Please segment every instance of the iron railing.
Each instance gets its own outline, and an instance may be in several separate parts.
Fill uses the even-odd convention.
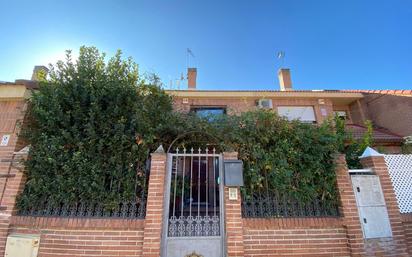
[[[274,193],[273,195],[267,196],[261,196],[243,197],[242,202],[242,216],[245,218],[276,218],[299,217],[334,217],[339,216],[339,207],[337,203],[327,202],[316,199],[305,202],[297,199],[291,195]]]
[[[70,217],[93,218],[113,218],[136,219],[144,219],[146,211],[146,200],[143,199],[137,202],[120,202],[113,208],[109,208],[100,203],[80,202],[74,204],[60,203],[56,204],[46,201],[39,205],[30,207],[23,209],[19,209],[17,214],[21,216],[34,216],[57,217]]]

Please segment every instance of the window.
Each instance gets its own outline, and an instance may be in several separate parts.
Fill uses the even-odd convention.
[[[342,120],[346,120],[347,118],[347,116],[346,111],[334,111],[334,115],[338,117],[338,118]]]
[[[308,123],[316,123],[316,119],[313,107],[311,106],[279,106],[278,109],[278,114],[281,116],[285,117],[289,120],[300,120],[301,122]]]
[[[196,113],[196,115],[202,118],[208,118],[206,119],[212,120],[217,116],[226,114],[226,108],[224,107],[194,107],[192,108],[191,109],[191,113],[192,112]]]

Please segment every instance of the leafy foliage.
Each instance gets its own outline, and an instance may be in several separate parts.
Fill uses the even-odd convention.
[[[401,150],[402,148],[402,154],[412,154],[412,136],[408,136],[404,138],[406,139],[405,140],[404,145],[403,143]]]
[[[362,168],[359,158],[368,146],[371,146],[373,143],[373,129],[371,121],[368,120],[364,122],[367,129],[361,140],[355,140],[350,132],[345,131],[345,125],[344,120],[338,119],[340,118],[336,116],[335,118],[336,134],[339,152],[346,154],[346,161],[349,169],[358,169]]]
[[[186,131],[194,131],[194,134],[189,134],[187,138],[183,138],[172,147],[196,147],[200,144],[204,146],[208,143],[209,147],[216,147],[221,151],[237,151],[244,164],[244,173],[245,185],[242,189],[242,193],[248,197],[259,194],[271,194],[275,191],[287,192],[301,201],[309,201],[315,198],[327,201],[337,201],[334,165],[334,153],[336,153],[336,136],[331,122],[327,122],[320,126],[315,126],[297,121],[290,122],[280,117],[274,112],[262,110],[249,112],[245,112],[238,116],[227,116],[223,115],[212,119],[206,118],[199,118],[193,115],[175,114],[180,122],[174,123],[174,130],[167,133],[177,135]]]
[[[273,111],[260,111],[245,113],[239,116],[228,117],[229,122],[226,131],[233,127],[233,133],[226,133],[222,135],[227,143],[239,152],[239,156],[244,162],[244,177],[246,186],[242,189],[244,194],[250,195],[258,193],[269,193],[273,191],[286,192],[303,201],[308,201],[315,198],[325,200],[336,200],[334,161],[333,155],[336,151],[336,141],[334,132],[330,123],[325,123],[319,127],[297,121],[290,122],[280,117]]]
[[[33,93],[31,100],[30,123],[25,135],[31,144],[30,154],[27,163],[27,184],[18,201],[20,208],[38,204],[46,198],[52,202],[71,202],[88,200],[103,203],[107,207],[114,206],[120,201],[133,200],[141,196],[145,187],[146,177],[146,160],[158,141],[157,131],[172,110],[171,99],[159,88],[140,78],[137,65],[131,59],[123,60],[120,51],[106,63],[104,54],[92,47],[82,47],[77,62],[73,62],[69,51],[65,62],[60,61],[51,69],[50,78],[42,83],[38,91]]]

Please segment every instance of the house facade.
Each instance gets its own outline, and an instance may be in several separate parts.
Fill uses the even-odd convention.
[[[412,135],[412,117],[410,117],[412,108],[412,90],[372,91],[326,90],[293,90],[290,69],[282,69],[278,71],[279,83],[279,90],[199,90],[196,86],[197,69],[190,67],[188,74],[188,90],[166,90],[173,97],[175,110],[182,112],[222,113],[231,115],[262,108],[272,110],[289,119],[296,119],[313,124],[318,124],[337,115],[345,120],[347,131],[351,133],[354,139],[360,139],[366,131],[365,120],[371,120],[374,126],[373,136],[374,142],[374,147],[378,147],[382,152],[391,153],[400,153],[403,137]]]
[[[209,151],[168,153],[161,146],[151,156],[150,175],[144,216],[136,218],[130,216],[130,209],[115,216],[88,217],[84,211],[71,209],[63,215],[51,215],[44,210],[18,215],[15,206],[16,198],[23,189],[25,182],[21,160],[27,157],[27,149],[19,136],[26,115],[27,101],[36,85],[34,81],[17,81],[13,83],[0,83],[0,183],[1,187],[0,210],[0,255],[16,257],[81,256],[143,256],[147,257],[196,256],[210,257],[216,256],[412,256],[412,217],[410,213],[400,211],[398,197],[385,156],[369,151],[362,158],[363,170],[348,170],[344,156],[336,156],[337,186],[341,202],[337,212],[330,212],[321,206],[289,206],[264,203],[247,208],[241,197],[241,181],[226,175],[232,170],[235,174],[239,167],[237,152],[220,153]],[[364,134],[363,120],[373,117],[365,101],[369,93],[345,91],[293,91],[289,72],[285,70],[280,71],[280,91],[206,91],[196,89],[196,69],[191,68],[188,74],[189,86],[187,90],[167,91],[173,98],[175,111],[195,112],[200,115],[225,113],[231,115],[258,108],[272,109],[288,119],[299,119],[303,122],[319,124],[335,114],[346,120],[347,127],[352,127],[354,138]],[[374,135],[375,142],[386,148],[388,152],[398,152],[403,139],[398,133],[408,136],[407,122],[399,116],[399,130],[395,134],[381,122]],[[361,192],[374,192],[383,203],[378,206],[360,206]],[[176,181],[191,173],[190,180],[199,189],[186,191],[184,187],[176,189]],[[370,218],[364,208],[384,211],[382,221]],[[368,187],[364,190],[364,184],[354,184],[355,175],[359,180],[372,178],[376,182],[373,188]],[[199,194],[198,200],[187,203],[183,194]],[[269,212],[277,212],[271,218],[255,215]],[[387,229],[376,229],[376,224]],[[412,170],[412,160],[410,165],[404,164]],[[410,201],[403,205],[410,206]],[[198,176],[191,174],[198,172]]]

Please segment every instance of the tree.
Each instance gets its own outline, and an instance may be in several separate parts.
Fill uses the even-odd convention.
[[[364,123],[367,129],[366,133],[362,137],[360,140],[355,140],[350,132],[345,131],[345,122],[337,116],[335,118],[335,124],[337,139],[338,151],[346,155],[346,161],[349,169],[357,169],[362,168],[359,157],[360,157],[367,147],[373,145],[373,129],[372,122],[368,120]]]
[[[24,134],[31,145],[27,166],[27,182],[24,191],[17,201],[21,208],[38,204],[46,200],[56,204],[62,202],[73,203],[79,201],[91,201],[103,203],[107,208],[113,208],[118,202],[138,200],[145,189],[146,175],[147,171],[146,164],[150,152],[157,147],[161,126],[172,112],[171,98],[160,87],[140,77],[137,64],[130,58],[123,60],[120,51],[106,62],[105,54],[101,53],[94,47],[81,47],[77,62],[72,60],[71,51],[67,52],[66,59],[50,67],[50,73],[30,99],[30,122]]]

